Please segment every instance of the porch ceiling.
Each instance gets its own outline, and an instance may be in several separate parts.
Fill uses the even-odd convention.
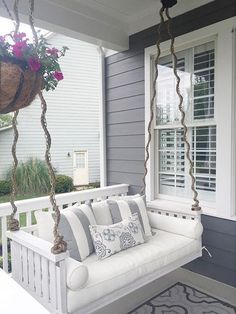
[[[65,0],[41,0],[35,2],[35,10],[36,26],[44,28],[76,38],[100,45],[112,49],[120,51],[128,49],[128,36],[158,23],[159,19],[157,13],[160,7],[160,0]],[[178,5],[173,8],[172,15],[178,15],[188,11],[212,1],[213,0],[179,0]],[[19,10],[22,15],[22,21],[26,21],[28,0],[21,1]],[[1,15],[7,16],[1,1],[0,3]],[[12,7],[13,0],[9,0],[9,7]]]

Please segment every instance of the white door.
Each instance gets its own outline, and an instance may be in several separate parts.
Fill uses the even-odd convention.
[[[89,184],[88,171],[88,152],[86,151],[76,151],[78,152],[74,152],[74,165],[73,176],[74,184],[75,186],[80,185],[85,185]]]

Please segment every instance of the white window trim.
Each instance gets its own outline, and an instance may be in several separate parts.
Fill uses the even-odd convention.
[[[217,162],[216,185],[216,204],[210,208],[208,203],[201,203],[204,214],[210,215],[233,220],[236,220],[236,204],[235,181],[236,145],[234,144],[236,140],[236,132],[235,123],[236,119],[235,100],[235,59],[236,42],[235,33],[231,31],[236,28],[236,17],[233,17],[187,34],[177,37],[175,43],[175,48],[176,52],[190,48],[214,40],[216,45],[215,58],[216,63],[215,68],[216,77],[215,80],[215,122],[217,126]],[[152,128],[152,139],[150,147],[150,160],[148,163],[148,173],[146,181],[146,194],[147,200],[156,206],[168,207],[171,206],[178,206],[175,199],[164,200],[159,198],[155,200],[155,180],[154,176],[155,170],[154,145],[154,122]],[[152,67],[151,60],[152,56],[156,54],[156,46],[152,46],[145,49],[145,129],[146,131],[150,115],[150,106],[152,87]],[[170,42],[166,41],[161,44],[162,56],[168,55]],[[184,200],[178,203],[180,207],[190,207],[191,202],[188,200]],[[147,142],[148,135],[147,130],[145,133],[145,142]]]

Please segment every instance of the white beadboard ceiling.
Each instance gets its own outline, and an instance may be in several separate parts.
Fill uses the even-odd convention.
[[[79,39],[104,46],[104,47],[120,51],[128,48],[128,39],[129,35],[133,34],[156,24],[159,22],[158,12],[161,5],[159,0],[41,0],[35,2],[35,11],[36,25],[40,27],[46,28],[52,31],[61,33]],[[178,4],[171,9],[171,15],[175,16],[191,10],[195,8],[203,5],[214,0],[178,0]],[[28,0],[21,0],[19,10],[22,14],[22,20],[25,21],[28,10]],[[6,13],[0,0],[0,14],[6,17]],[[13,0],[8,0],[10,8],[13,4]]]

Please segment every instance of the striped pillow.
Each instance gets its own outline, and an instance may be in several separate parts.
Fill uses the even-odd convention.
[[[151,236],[152,234],[146,208],[145,199],[143,196],[138,196],[138,197],[131,199],[108,200],[107,201],[112,218],[114,224],[119,222],[126,218],[130,217],[133,214],[137,213],[142,227],[146,236]]]
[[[90,206],[85,204],[81,205],[71,206],[61,210],[61,216],[60,223],[58,228],[59,232],[64,238],[68,245],[68,250],[71,258],[81,262],[92,253],[94,252],[94,247],[89,228],[89,225],[93,225],[97,223],[96,222],[94,215]],[[52,218],[54,217],[54,213],[50,212],[38,211],[35,214],[39,235],[42,238],[48,241],[53,242],[53,233],[54,221]]]
[[[96,224],[95,218],[92,211],[90,206],[84,204],[77,207],[73,206],[67,208],[61,212],[61,218],[59,226],[59,232],[64,236],[64,240],[68,243],[68,250],[71,258],[81,262],[87,257],[94,252],[94,248],[93,243],[90,232],[89,226]]]

